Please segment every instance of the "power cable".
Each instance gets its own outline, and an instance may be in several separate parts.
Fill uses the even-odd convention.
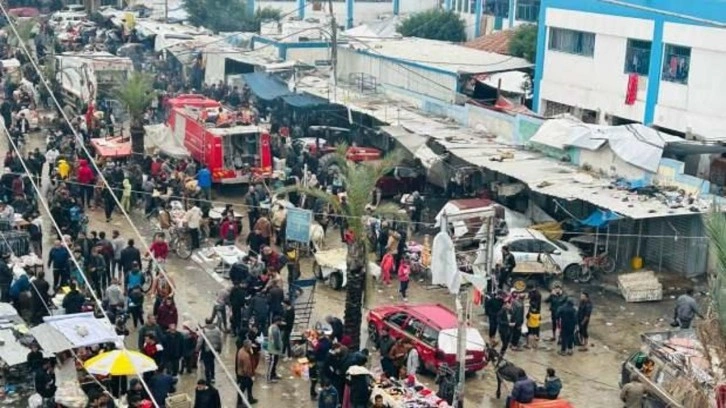
[[[89,158],[93,157],[86,147],[82,142],[83,140],[73,126],[65,111],[62,108],[51,87],[37,63],[32,57],[26,45],[20,41],[21,49],[29,59],[40,80],[45,87],[59,112],[71,129],[75,138],[80,141],[79,145]],[[114,201],[119,208],[143,246],[147,252],[151,253],[150,247],[124,208],[100,169],[92,159],[90,163],[96,171],[98,177],[109,190]],[[198,331],[208,349],[213,355],[218,362],[246,407],[252,408],[238,384],[235,377],[231,374],[221,358],[202,329]],[[170,287],[175,293],[179,293],[163,267],[152,256],[152,263],[156,270],[164,276],[168,282]],[[8,21],[10,27],[16,37],[21,38],[18,33],[15,24],[11,21],[4,5],[0,2],[0,10]],[[21,157],[21,162],[27,174],[31,174],[25,163]],[[31,180],[38,194],[43,195],[40,191],[33,180]],[[54,224],[57,228],[59,235],[62,235],[60,229],[51,215]],[[43,199],[44,206],[50,215],[50,210]],[[9,133],[5,127],[6,136],[11,140]],[[15,147],[16,154],[20,155],[20,151]]]
[[[34,179],[30,178],[30,182],[38,196],[38,199],[47,213],[58,235],[62,237],[64,235],[60,227],[53,217],[49,206],[42,194]],[[3,121],[0,121],[2,130],[7,138],[13,149],[19,157],[20,162],[28,175],[32,174],[29,170],[25,161],[22,157],[18,147],[11,137]],[[81,266],[73,255],[73,251],[69,246],[65,239],[61,239],[62,244],[68,252],[73,263],[84,280],[90,284],[91,280],[89,280]],[[110,327],[116,327],[104,309],[102,303],[93,290],[90,293],[96,305],[100,310],[105,320],[109,323]],[[136,373],[148,395],[152,395],[150,388],[138,371]],[[0,3],[0,8],[8,19],[8,16],[5,10],[5,6]],[[161,408],[159,404],[151,398],[156,408]],[[122,349],[126,350],[126,346],[122,342]],[[12,28],[13,23],[9,22]]]
[[[47,303],[44,298],[33,283],[29,281],[31,287],[41,301],[49,316],[53,316],[53,311]],[[113,396],[113,393],[109,391],[107,387],[97,379],[95,375],[90,375],[92,381],[98,385],[104,392],[110,396]],[[18,258],[17,255],[12,248],[5,235],[6,234],[0,234],[3,240],[10,251],[12,256]],[[69,350],[75,360],[82,366],[84,362],[78,355],[72,347],[70,350]],[[27,270],[26,273],[27,276]]]

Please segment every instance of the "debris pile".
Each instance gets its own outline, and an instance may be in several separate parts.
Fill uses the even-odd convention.
[[[618,286],[626,302],[637,302],[658,301],[662,300],[663,294],[663,286],[655,275],[653,271],[641,271],[618,276]]]

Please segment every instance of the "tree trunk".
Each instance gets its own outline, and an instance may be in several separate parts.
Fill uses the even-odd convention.
[[[145,132],[143,126],[138,124],[132,124],[130,128],[130,132],[132,151],[132,160],[138,162],[142,162],[145,153],[144,140]]]
[[[350,349],[356,351],[360,349],[361,340],[360,336],[363,317],[363,295],[365,288],[367,256],[365,242],[357,239],[353,244],[348,247],[347,266],[347,275],[346,298],[344,313],[344,334],[350,337],[352,341]]]

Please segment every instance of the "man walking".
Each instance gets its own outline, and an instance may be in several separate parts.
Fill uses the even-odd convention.
[[[579,351],[587,351],[589,346],[589,337],[588,328],[593,307],[590,297],[588,292],[583,291],[580,296],[580,302],[578,306],[577,316],[578,322],[579,335],[581,339],[581,346]]]
[[[266,378],[268,382],[277,382],[280,378],[277,374],[276,370],[280,357],[282,354],[283,345],[282,340],[282,334],[279,326],[282,320],[280,316],[275,316],[268,330],[268,352],[270,356],[270,359],[267,371]]]
[[[519,346],[520,340],[522,333],[522,328],[524,321],[524,317],[525,317],[523,300],[524,294],[517,294],[515,298],[512,303],[512,316],[514,323],[513,331],[511,335],[512,341],[511,339],[512,351],[521,351],[521,347]]]
[[[698,316],[703,319],[703,316],[700,314],[698,305],[696,301],[693,297],[694,289],[688,288],[685,293],[679,296],[676,302],[675,313],[674,319],[678,322],[681,329],[689,329],[695,316]]]
[[[561,324],[561,349],[559,353],[561,355],[572,355],[573,353],[575,332],[577,325],[577,312],[571,299],[567,299],[564,305],[558,310],[557,314]]]
[[[250,404],[254,404],[258,401],[253,397],[254,372],[252,356],[252,341],[248,339],[244,339],[242,347],[237,351],[236,366],[237,382],[241,391],[247,395],[247,402]],[[237,406],[244,406],[241,396],[238,396]]]
[[[200,247],[200,227],[202,216],[202,212],[200,208],[194,203],[191,208],[185,213],[184,219],[189,229],[190,236],[191,238],[192,250],[199,249]]]
[[[211,192],[212,182],[212,178],[211,173],[205,165],[202,165],[202,167],[199,171],[196,176],[197,182],[198,187],[201,189],[206,200],[210,201],[212,198]]]
[[[215,384],[215,357],[212,349],[218,353],[220,353],[222,349],[222,333],[213,323],[213,319],[207,318],[205,321],[205,327],[202,328],[197,345],[197,351],[201,351],[201,359],[204,365],[204,370],[205,378],[208,384]],[[209,343],[205,342],[205,337],[208,339]],[[210,350],[210,343],[212,348]]]
[[[498,315],[498,327],[502,344],[500,350],[500,355],[502,358],[505,354],[510,343],[515,323],[513,319],[512,312],[512,307],[510,303],[506,302],[503,305],[503,306]]]

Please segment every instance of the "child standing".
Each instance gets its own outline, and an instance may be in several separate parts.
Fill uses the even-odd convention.
[[[410,271],[410,266],[408,258],[404,258],[401,263],[398,269],[398,277],[400,286],[399,287],[399,291],[404,302],[407,302],[407,291],[409,283]]]
[[[527,343],[524,348],[538,349],[538,344],[540,331],[541,317],[540,311],[538,307],[530,307],[526,317],[528,333],[527,334]]]

